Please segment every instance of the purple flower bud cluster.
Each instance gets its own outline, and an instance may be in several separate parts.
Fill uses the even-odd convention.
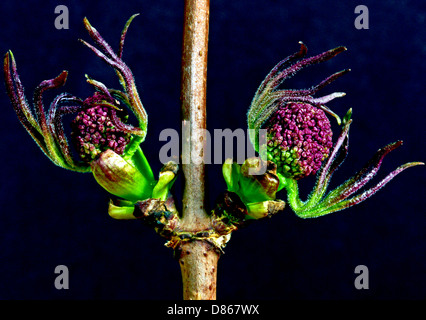
[[[298,179],[308,176],[317,172],[321,165],[323,160],[327,158],[332,147],[332,133],[330,123],[323,110],[306,103],[297,102],[283,104],[269,119],[265,127],[267,130],[267,150],[268,160],[275,162],[278,168],[278,172],[289,178]]]
[[[80,156],[85,162],[89,162],[97,158],[99,154],[108,149],[112,150],[117,154],[122,155],[127,144],[129,143],[131,135],[119,130],[114,124],[114,119],[118,118],[116,110],[108,106],[94,105],[95,106],[83,110],[79,112],[71,124],[72,128],[72,136],[73,142],[77,149]]]

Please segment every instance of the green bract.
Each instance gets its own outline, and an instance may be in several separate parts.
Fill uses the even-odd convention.
[[[143,200],[150,197],[152,192],[153,186],[155,182],[151,169],[145,165],[145,160],[142,152],[136,152],[132,158],[133,161],[125,161],[120,155],[109,149],[101,153],[100,157],[95,161],[91,161],[92,172],[97,182],[106,190],[112,194],[125,199],[133,201]]]
[[[118,180],[114,182],[112,177],[108,175],[110,167],[103,168],[101,163],[99,168],[95,177],[99,184],[103,186],[106,190],[121,198],[110,201],[108,212],[111,217],[117,219],[135,219],[134,212],[136,203],[148,200],[153,200],[159,203],[164,203],[170,199],[170,191],[175,181],[178,170],[178,165],[172,162],[166,163],[160,172],[158,182],[154,178],[152,172],[142,152],[138,150],[129,163],[118,155],[111,156],[111,164],[112,170],[117,176]],[[110,155],[114,151],[107,150]],[[121,160],[116,157],[118,156]]]
[[[271,212],[272,206],[276,206],[275,196],[279,188],[279,180],[276,171],[276,166],[272,161],[264,162],[258,158],[248,158],[241,166],[230,159],[226,160],[222,168],[223,175],[226,183],[228,191],[237,194],[247,209],[248,218],[258,219],[268,216]],[[279,201],[283,208],[284,202]]]

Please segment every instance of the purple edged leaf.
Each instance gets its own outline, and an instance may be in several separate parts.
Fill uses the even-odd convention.
[[[43,104],[42,97],[44,91],[51,89],[57,88],[64,85],[66,81],[67,75],[67,71],[63,71],[59,76],[53,79],[49,80],[43,80],[40,84],[35,90],[34,94],[34,98],[33,98],[38,122],[39,122],[43,135],[47,134],[47,122]]]
[[[76,164],[72,156],[68,141],[64,132],[62,122],[62,116],[67,114],[71,114],[81,110],[82,100],[66,93],[63,93],[56,97],[52,102],[49,109],[47,122],[50,133],[60,150],[60,154],[61,154],[65,161],[66,165],[63,166],[64,168],[82,172],[86,172],[88,168],[87,166],[81,166],[81,164]],[[65,102],[68,103],[75,103],[80,104],[77,106],[60,106],[60,104]]]
[[[346,157],[348,152],[349,136],[349,131],[352,120],[349,120],[342,129],[341,133],[338,138],[330,155],[326,162],[324,162],[317,175],[317,179],[316,184],[310,196],[306,206],[307,208],[311,208],[318,203],[326,191],[331,177],[335,170],[339,167]]]
[[[101,51],[93,46],[87,42],[81,39],[78,40],[81,42],[95,53],[97,56],[103,60],[109,65],[113,67],[118,68],[118,63],[111,58],[106,55]]]
[[[83,20],[84,25],[90,36],[100,48],[102,48],[105,53],[110,57],[114,58],[116,55],[112,49],[109,45],[102,37],[98,31],[93,27],[91,25],[86,17]]]
[[[87,75],[85,75],[88,83],[94,86],[97,91],[101,93],[107,97],[112,101],[114,100],[111,95],[109,91],[106,86],[102,83],[91,78]]]
[[[347,50],[346,47],[341,46],[336,48],[329,50],[318,55],[308,58],[304,59],[285,69],[281,71],[273,81],[273,86],[276,87],[280,85],[284,80],[289,78],[305,67],[308,66],[326,61],[334,57],[338,54],[342,52]]]
[[[402,141],[398,141],[388,145],[383,148],[378,150],[376,153],[358,173],[354,176],[341,185],[331,192],[324,200],[330,203],[336,203],[348,197],[360,189],[369,181],[376,175],[379,170],[383,160],[386,155],[393,150],[402,145]]]
[[[258,120],[259,116],[268,104],[269,103],[263,103],[268,97],[271,93],[282,81],[277,84],[276,81],[277,74],[279,75],[282,69],[288,67],[292,63],[297,60],[302,58],[306,55],[307,51],[307,47],[301,42],[300,43],[301,47],[299,51],[288,57],[280,61],[269,73],[262,82],[256,92],[252,103],[250,108],[250,112],[248,122],[254,122],[254,118]],[[252,128],[256,127],[252,123]],[[272,103],[274,102],[272,98]]]
[[[351,69],[346,69],[341,71],[340,71],[328,77],[322,81],[322,82],[315,86],[311,88],[307,89],[295,89],[291,90],[287,89],[283,90],[280,90],[280,93],[284,96],[293,97],[298,96],[296,97],[303,96],[311,96],[322,89],[329,84],[336,80],[343,75],[349,72],[350,70]]]
[[[43,152],[48,156],[48,151],[43,136],[42,136],[40,127],[36,121],[27,103],[17,70],[16,65],[12,52],[10,51],[5,55],[4,64],[4,68],[6,88],[10,100],[19,120],[27,131]],[[12,67],[10,64],[10,57],[12,60]],[[14,90],[16,85],[16,91]]]
[[[111,118],[114,125],[121,131],[135,135],[140,136],[144,136],[144,131],[139,128],[132,126],[133,125],[123,123],[118,116],[114,113],[112,115],[111,113]]]
[[[118,54],[118,56],[121,60],[122,56],[124,47],[124,43],[127,32],[130,25],[134,18],[140,14],[133,14],[126,23],[124,28],[123,29],[120,40]]]
[[[421,162],[411,162],[400,166],[389,174],[381,181],[374,187],[371,188],[358,195],[346,200],[337,203],[333,205],[329,206],[324,209],[311,213],[313,217],[317,216],[321,216],[327,214],[345,209],[360,203],[373,195],[387,184],[391,180],[400,173],[406,169],[414,166],[421,165],[425,164]]]
[[[17,71],[16,61],[15,60],[12,52],[10,51],[6,54],[5,61],[5,74],[7,86],[14,98],[15,103],[19,106],[23,114],[27,119],[33,127],[41,133],[41,130],[31,111],[27,101],[24,93],[24,89],[21,83],[19,75]],[[9,65],[9,54],[11,58],[11,65]],[[10,68],[12,71],[12,76],[10,73]],[[16,92],[14,89],[14,84],[16,88]]]
[[[266,87],[269,87],[273,89],[277,87],[281,83],[278,78],[281,73],[283,68],[287,68],[291,63],[302,58],[306,55],[307,51],[306,45],[300,42],[301,47],[299,51],[288,57],[280,61],[269,73],[261,84],[258,89],[258,94],[265,90]]]
[[[67,72],[63,71],[59,76],[53,79],[49,80],[42,81],[40,85],[35,89],[34,98],[34,103],[38,122],[40,126],[48,152],[49,158],[57,165],[63,167],[67,167],[66,162],[52,135],[51,135],[45,113],[42,98],[44,91],[52,89],[57,88],[64,85],[67,77]]]

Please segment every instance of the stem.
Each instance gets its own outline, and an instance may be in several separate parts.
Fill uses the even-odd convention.
[[[186,242],[180,246],[180,255],[179,262],[181,269],[183,285],[183,296],[185,300],[216,300],[216,289],[217,267],[219,256],[217,252],[211,245],[204,241],[194,241],[192,242]]]
[[[206,85],[207,67],[209,0],[185,0],[185,8],[182,64],[182,82],[181,95],[183,128],[182,167],[185,178],[185,184],[183,204],[183,218],[185,226],[197,229],[200,227],[200,222],[205,222],[207,215],[204,209],[205,187],[205,166],[202,160],[204,150],[206,122]]]
[[[182,82],[181,95],[183,128],[182,167],[185,180],[182,211],[181,230],[196,232],[208,229],[211,225],[210,219],[205,210],[205,167],[203,161],[205,143],[206,115],[206,87],[209,15],[209,0],[185,0],[185,6],[183,40],[182,69]],[[197,299],[208,300],[216,298],[216,272],[219,255],[206,241],[193,240],[182,244],[176,252],[180,252],[179,261],[182,273],[184,300]]]

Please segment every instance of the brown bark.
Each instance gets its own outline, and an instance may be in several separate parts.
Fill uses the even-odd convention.
[[[186,300],[216,300],[216,294],[217,265],[218,263],[219,255],[210,244],[204,241],[186,242],[180,246],[180,257],[179,262],[181,269],[183,285],[183,298]]]
[[[184,21],[182,67],[182,83],[181,94],[183,129],[182,166],[185,181],[180,229],[186,231],[195,232],[208,229],[211,225],[210,219],[205,210],[205,167],[202,161],[204,155],[206,120],[206,90],[209,12],[209,0],[186,0]],[[210,300],[216,298],[216,274],[219,253],[210,246],[205,240],[194,240],[182,243],[177,250],[182,273],[184,299]]]

